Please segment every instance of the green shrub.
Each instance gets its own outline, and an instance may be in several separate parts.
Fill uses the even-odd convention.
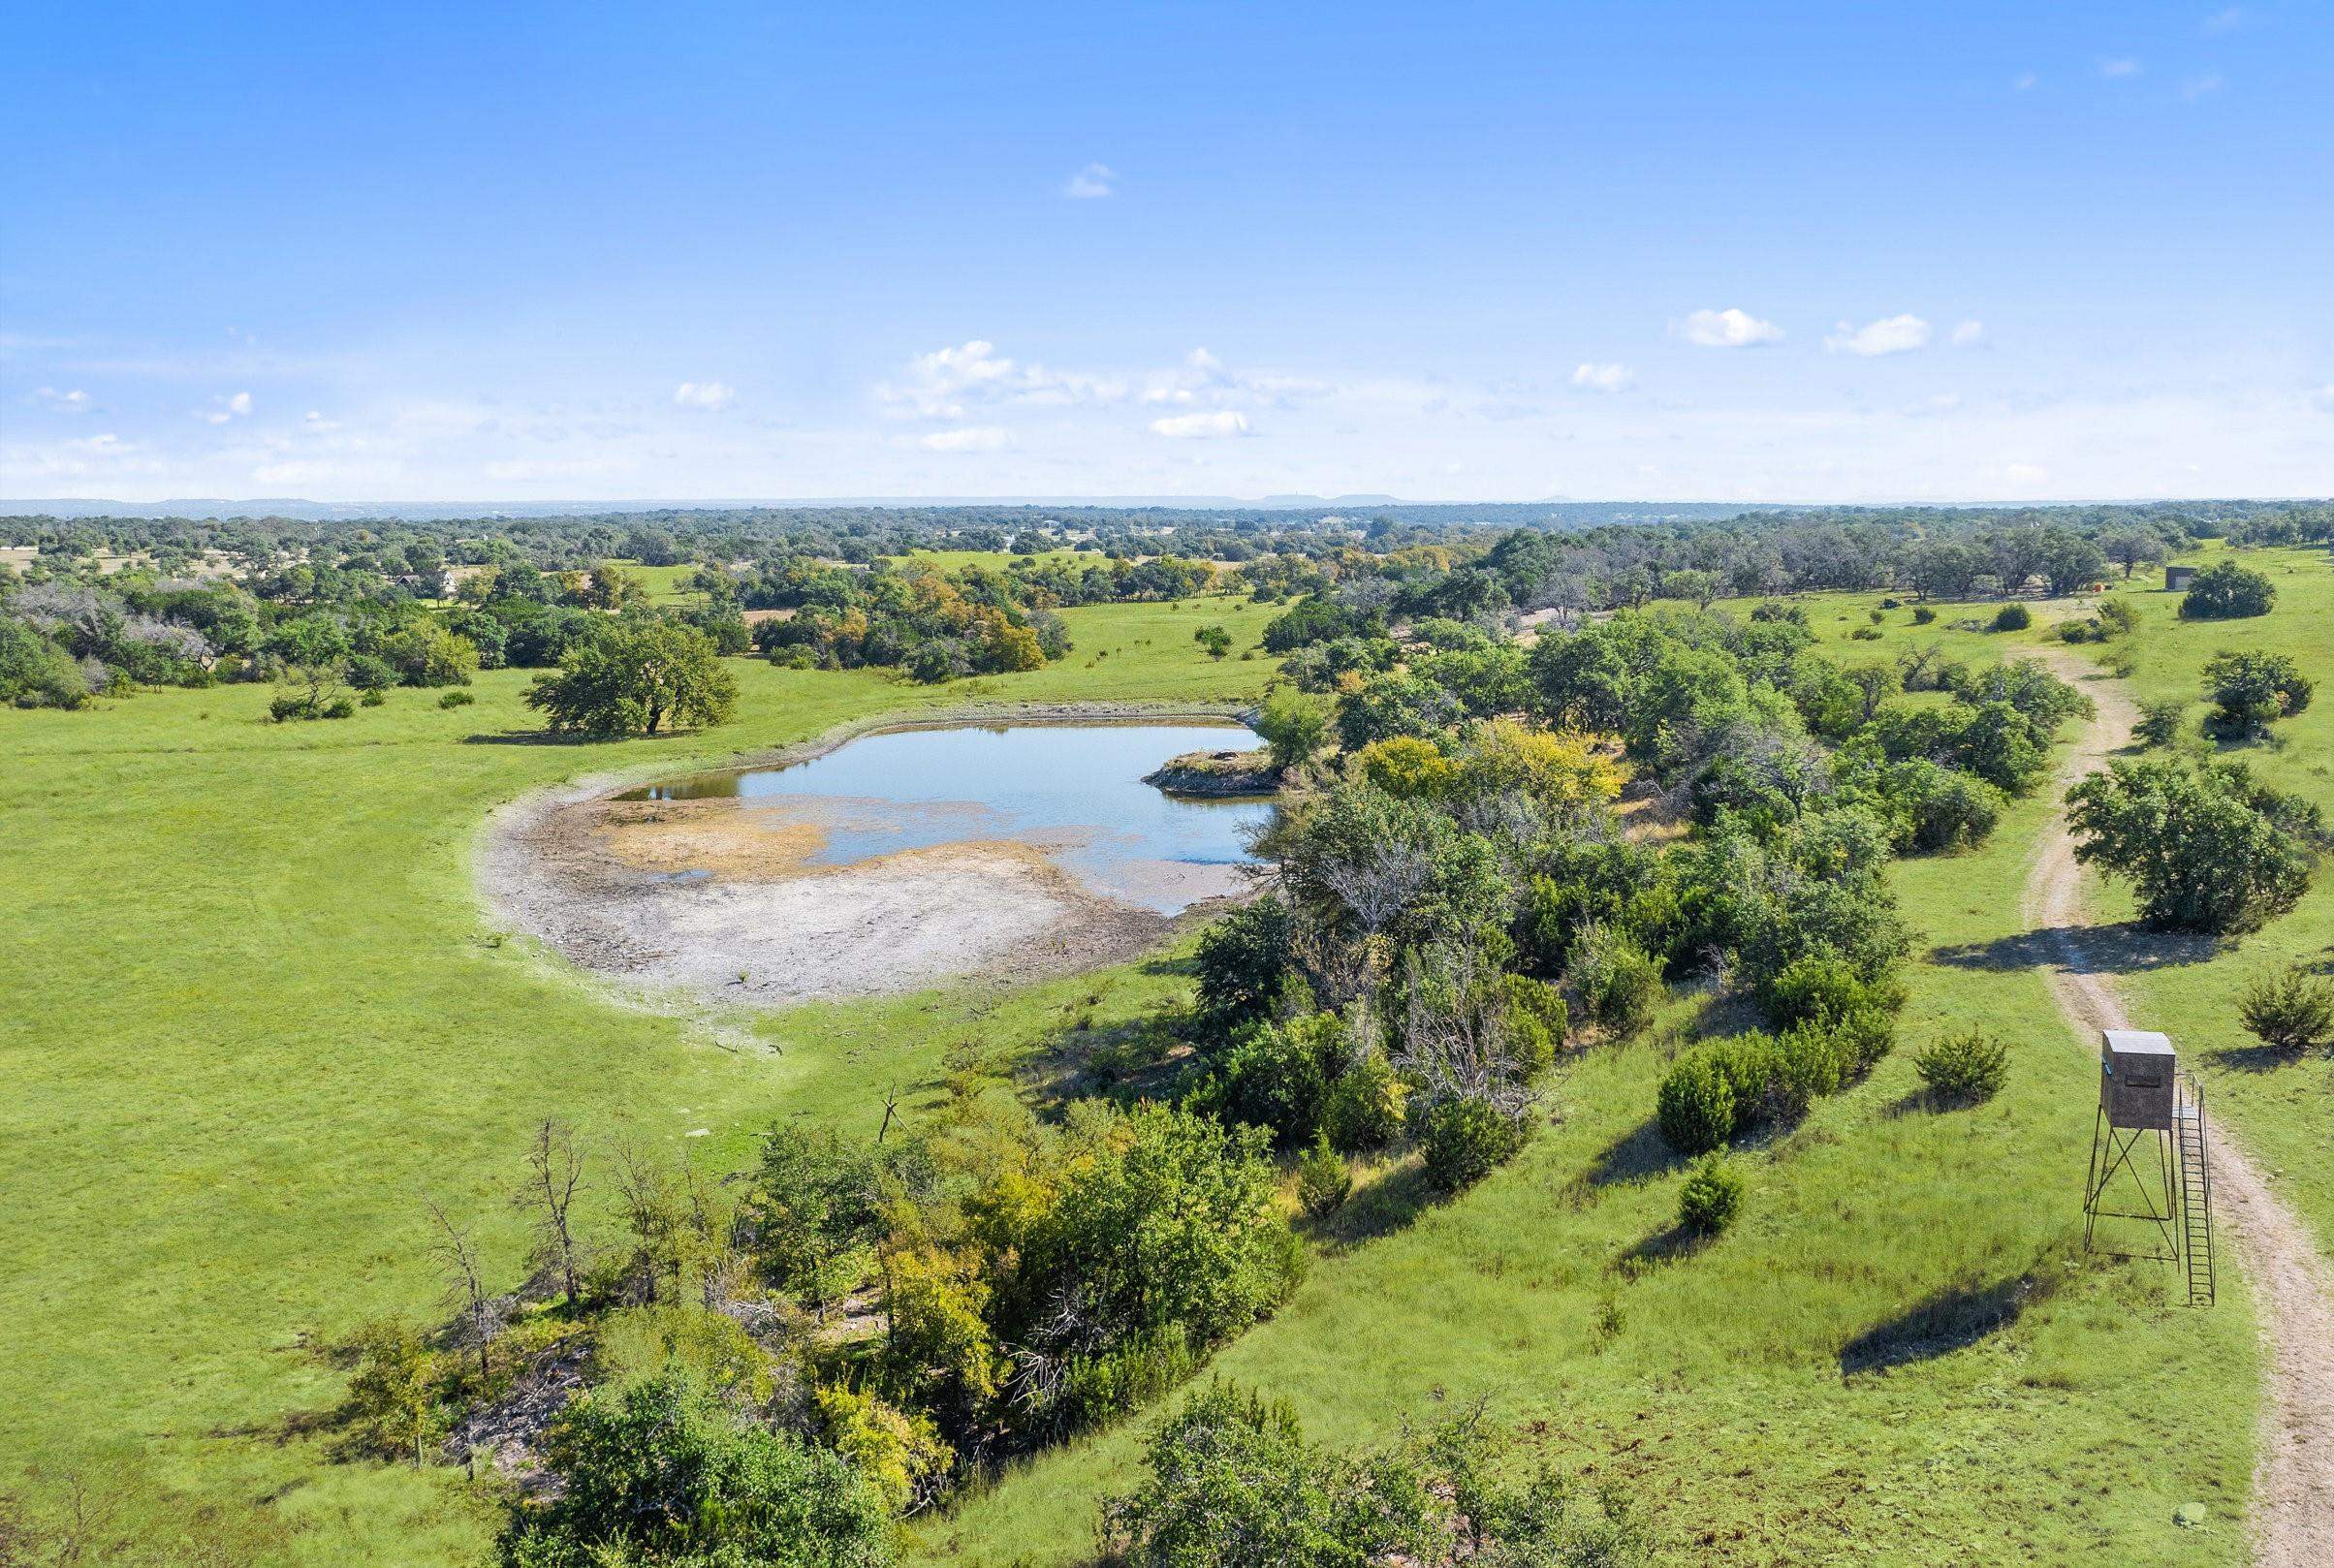
[[[547,1467],[564,1485],[545,1502],[516,1501],[499,1543],[502,1560],[514,1568],[558,1568],[592,1562],[769,1562],[876,1565],[893,1561],[890,1517],[880,1490],[842,1454],[753,1425],[678,1369],[617,1393],[601,1389],[573,1401],[552,1424],[545,1444]]]
[[[2001,1040],[1978,1031],[1969,1031],[1938,1040],[1916,1055],[1913,1062],[1929,1093],[1940,1102],[1971,1105],[1993,1097],[2006,1080],[2007,1047]]]
[[[1991,630],[1998,632],[2023,631],[2032,625],[2032,615],[2027,606],[2019,603],[2004,604],[1998,612],[1991,622]]]
[[[1769,1115],[1785,1126],[1803,1118],[1814,1101],[1838,1092],[1846,1073],[1841,1043],[1832,1030],[1818,1023],[1798,1023],[1776,1038],[1766,1101]]]
[[[1774,1023],[1785,1027],[1808,1020],[1827,1024],[1865,1003],[1865,987],[1847,963],[1831,953],[1815,953],[1797,958],[1780,972],[1767,988],[1767,1010]]]
[[[1937,612],[1932,607],[1925,605],[1913,607],[1912,613],[1913,624],[1926,625],[1933,623],[1937,617]]]
[[[398,683],[398,672],[385,660],[369,654],[359,654],[348,660],[347,680],[350,685],[366,694],[377,693]]]
[[[1044,1407],[1043,1429],[1057,1440],[1104,1427],[1152,1403],[1190,1378],[1200,1363],[1180,1324],[1139,1333],[1107,1350],[1070,1358],[1061,1368],[1060,1381]]]
[[[1744,1178],[1721,1154],[1712,1153],[1701,1159],[1681,1189],[1677,1221],[1684,1230],[1699,1236],[1714,1237],[1727,1231],[1739,1213],[1745,1187]]]
[[[1860,1079],[1889,1053],[1895,1044],[1895,1020],[1892,1013],[1877,1007],[1868,1006],[1855,1009],[1832,1027],[1843,1049],[1844,1070],[1849,1079]]]
[[[1618,1037],[1628,1038],[1647,1026],[1665,996],[1660,967],[1621,931],[1596,922],[1582,926],[1576,937],[1566,976],[1593,1019]]]
[[[2246,1029],[2264,1044],[2283,1051],[2295,1051],[2325,1045],[2334,1038],[2334,984],[2296,965],[2282,972],[2257,975],[2239,997],[2239,1016]]]
[[[2068,822],[2078,835],[2076,859],[2132,883],[2143,919],[2152,928],[2227,932],[2251,929],[2292,907],[2306,891],[2326,832],[2316,803],[2263,784],[2240,762],[2169,760],[2117,761],[2070,790]]]
[[[2140,715],[2134,726],[2135,738],[2148,747],[2168,746],[2178,738],[2184,727],[2189,705],[2185,700],[2176,698],[2144,700],[2139,704]]]
[[[1773,1036],[1754,1030],[1714,1042],[1707,1047],[1719,1070],[1725,1076],[1735,1104],[1737,1129],[1757,1118],[1776,1069],[1777,1045]]]
[[[1565,1036],[1569,1014],[1561,995],[1550,985],[1524,975],[1506,974],[1500,982],[1506,1000],[1506,1021],[1516,1059],[1526,1076],[1536,1074],[1551,1064]]]
[[[1352,1177],[1345,1159],[1332,1148],[1326,1137],[1322,1134],[1300,1158],[1296,1172],[1298,1195],[1302,1207],[1308,1215],[1317,1218],[1325,1216],[1341,1206],[1352,1191]]]
[[[1246,1026],[1236,1036],[1220,1066],[1219,1109],[1227,1118],[1267,1128],[1284,1147],[1308,1143],[1318,1129],[1329,1083],[1351,1048],[1340,1019],[1325,1012],[1293,1020],[1287,1024],[1256,1023]]]
[[[1729,1078],[1713,1050],[1702,1048],[1679,1057],[1664,1076],[1657,1091],[1656,1123],[1665,1141],[1677,1151],[1692,1156],[1720,1147],[1734,1135],[1738,1105]]]
[[[1343,1153],[1361,1153],[1381,1149],[1393,1143],[1402,1131],[1406,1088],[1382,1052],[1372,1050],[1364,1054],[1330,1086],[1323,1102],[1321,1127],[1333,1147]]]
[[[2220,561],[2195,574],[2178,611],[2183,618],[2215,619],[2255,616],[2267,613],[2274,606],[2275,588],[2268,579],[2230,560]]]
[[[1520,1150],[1527,1135],[1524,1124],[1480,1098],[1467,1097],[1443,1100],[1411,1118],[1429,1180],[1445,1192],[1455,1192],[1474,1183]]]
[[[445,690],[440,696],[437,705],[441,709],[451,709],[473,705],[476,700],[475,694],[469,690],[458,688]]]
[[[2223,650],[2204,665],[2205,693],[2216,703],[2209,721],[2222,735],[2250,735],[2265,733],[2272,722],[2306,710],[2314,693],[2314,682],[2302,674],[2295,661],[2287,655]]]
[[[1913,849],[1932,853],[1982,842],[1994,830],[2006,803],[2003,790],[1982,778],[1921,759],[1911,759],[1895,767],[1890,775],[1891,800],[1901,812]]]
[[[2137,629],[2137,613],[2131,602],[2123,598],[2107,598],[2100,605],[2097,615],[2110,636],[2132,635]]]

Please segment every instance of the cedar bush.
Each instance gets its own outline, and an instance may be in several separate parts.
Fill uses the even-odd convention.
[[[1429,1179],[1444,1192],[1457,1192],[1476,1182],[1520,1150],[1527,1135],[1524,1124],[1482,1099],[1463,1097],[1443,1101],[1411,1117]]]
[[[2267,1046],[2293,1052],[2323,1046],[2334,1039],[2334,984],[2296,965],[2281,972],[2257,975],[2239,998],[2239,1015],[2247,1030]]]
[[[1913,1062],[1931,1097],[1947,1104],[1971,1105],[1991,1098],[2006,1081],[2007,1048],[2001,1039],[1974,1030],[1944,1037],[1921,1051]]]
[[[1619,1037],[1627,1038],[1646,1028],[1665,995],[1660,966],[1621,930],[1594,923],[1583,926],[1576,937],[1567,977],[1592,1019]]]
[[[2140,703],[2140,715],[2134,726],[2135,738],[2148,747],[2166,747],[2178,738],[2183,729],[2190,704],[2182,698],[2149,699]]]
[[[1738,1215],[1745,1189],[1744,1178],[1721,1154],[1712,1153],[1701,1160],[1684,1184],[1680,1193],[1678,1223],[1687,1232],[1712,1238],[1728,1230]]]
[[[1804,1117],[1814,1101],[1839,1091],[1845,1077],[1842,1047],[1833,1031],[1811,1021],[1793,1026],[1776,1038],[1767,1088],[1766,1109],[1772,1119],[1788,1126]]]
[[[1323,1217],[1340,1207],[1350,1194],[1352,1186],[1351,1175],[1344,1158],[1332,1148],[1325,1135],[1320,1135],[1299,1159],[1296,1172],[1298,1196],[1305,1212],[1314,1218]]]
[[[1330,1086],[1322,1106],[1321,1127],[1333,1148],[1349,1155],[1381,1149],[1393,1143],[1403,1130],[1406,1088],[1381,1051],[1369,1051]]]
[[[1664,1077],[1657,1091],[1656,1123],[1665,1141],[1682,1154],[1701,1154],[1722,1146],[1734,1134],[1738,1106],[1731,1083],[1715,1051],[1706,1047],[1679,1057]]]

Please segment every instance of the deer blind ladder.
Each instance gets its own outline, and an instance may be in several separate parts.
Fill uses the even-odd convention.
[[[2214,1301],[2216,1281],[2211,1203],[2211,1176],[2202,1087],[2190,1072],[2180,1071],[2174,1119],[2174,1128],[2182,1216],[2182,1250],[2191,1305],[2210,1305]]]

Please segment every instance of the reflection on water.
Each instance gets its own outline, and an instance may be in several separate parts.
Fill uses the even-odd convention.
[[[1239,725],[1121,723],[944,728],[873,735],[798,766],[694,777],[629,793],[628,800],[733,799],[819,827],[825,839],[811,863],[846,864],[905,850],[960,842],[1011,840],[1038,847],[1095,892],[1166,914],[1239,888],[1247,829],[1266,821],[1275,807],[1264,800],[1200,800],[1169,797],[1140,780],[1171,757],[1194,750],[1253,750],[1255,736]]]

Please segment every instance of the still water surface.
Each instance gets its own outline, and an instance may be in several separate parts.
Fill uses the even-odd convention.
[[[1199,800],[1169,797],[1141,780],[1164,762],[1186,751],[1251,751],[1258,737],[1240,725],[1183,723],[968,725],[868,736],[804,764],[685,778],[630,793],[628,800],[731,799],[818,826],[824,837],[810,863],[843,865],[903,851],[959,842],[1014,841],[1038,846],[1091,891],[1165,914],[1240,888],[1248,830],[1270,819],[1275,806],[1263,800]]]

